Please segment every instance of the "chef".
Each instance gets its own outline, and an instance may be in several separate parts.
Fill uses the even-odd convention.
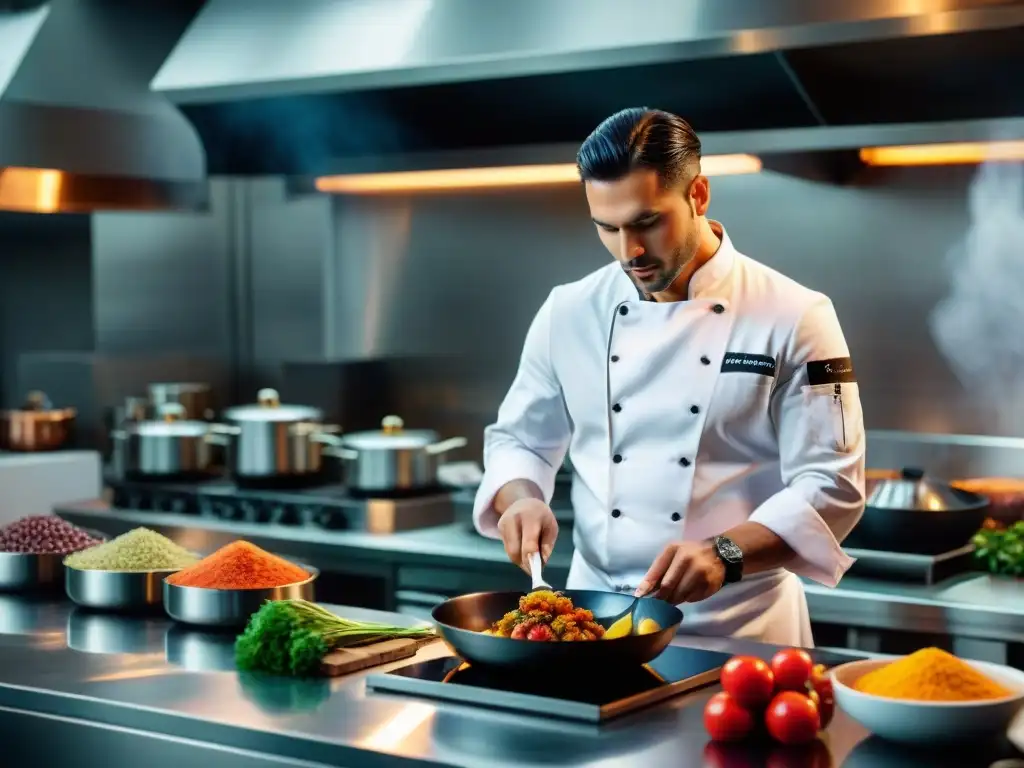
[[[550,292],[528,330],[517,373],[492,425],[485,430],[484,477],[476,498],[474,520],[479,533],[503,540],[508,558],[528,571],[528,556],[539,551],[546,561],[559,530],[549,505],[557,472],[567,452],[573,468],[574,554],[566,587],[653,595],[683,607],[683,633],[747,638],[785,645],[813,646],[801,575],[831,588],[853,562],[840,545],[863,513],[865,437],[858,388],[849,352],[831,300],[739,252],[720,223],[707,218],[711,184],[701,172],[701,143],[685,120],[666,112],[634,107],[607,118],[583,143],[576,158],[594,226],[614,263]]]

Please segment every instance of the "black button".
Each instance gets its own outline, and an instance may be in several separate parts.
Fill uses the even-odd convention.
[[[629,310],[627,306],[620,306],[619,311],[620,315],[627,315]]]
[[[678,522],[681,518],[682,517],[680,513],[676,512],[672,514],[671,518],[674,522]]]
[[[616,403],[612,407],[613,412],[619,413],[622,409],[620,404]]]
[[[611,515],[613,518],[617,518],[621,516],[621,511],[618,509],[614,509],[611,511]]]
[[[698,414],[700,410],[698,405],[692,405],[690,408],[690,412],[693,414]]]
[[[612,355],[610,359],[612,363],[617,362],[618,362],[620,358],[619,357],[618,355]]]
[[[620,454],[615,454],[613,457],[613,462],[617,464],[622,462],[623,458]]]
[[[679,464],[684,467],[688,467],[691,463],[689,459],[685,457],[679,459]]]
[[[705,355],[706,356],[701,356],[700,360],[702,364],[706,365],[710,365],[711,362],[709,358]]]
[[[720,304],[715,304],[712,308],[715,313],[718,314],[722,314],[725,310],[724,306]]]

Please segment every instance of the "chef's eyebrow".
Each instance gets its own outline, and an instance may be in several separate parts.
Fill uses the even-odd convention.
[[[622,226],[628,226],[643,222],[658,216],[661,214],[657,211],[651,210],[643,210],[629,222]],[[616,225],[604,222],[592,217],[592,221],[599,226],[614,229],[618,229],[620,225]]]

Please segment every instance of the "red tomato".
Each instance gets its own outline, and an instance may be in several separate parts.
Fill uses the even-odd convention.
[[[810,677],[813,666],[813,660],[806,651],[796,648],[792,648],[777,652],[771,662],[771,669],[775,679],[776,690],[804,691],[806,684]]]
[[[711,738],[716,741],[736,741],[744,738],[754,730],[755,722],[753,714],[741,705],[726,692],[720,692],[709,698],[704,711],[704,725]]]
[[[819,664],[813,667],[807,689],[813,690],[816,695],[822,729],[826,729],[834,717],[835,705],[833,687],[832,682],[824,665]]]
[[[531,641],[538,641],[545,642],[553,640],[553,634],[549,626],[545,624],[537,624],[532,627],[527,634],[527,639]]]
[[[820,728],[820,715],[816,704],[806,695],[791,691],[783,691],[775,696],[769,705],[764,718],[769,734],[778,742],[788,745],[804,744],[814,740]]]
[[[720,678],[722,688],[744,707],[757,708],[763,707],[771,698],[774,691],[774,680],[772,672],[767,663],[757,657],[738,656],[732,658],[723,666]]]

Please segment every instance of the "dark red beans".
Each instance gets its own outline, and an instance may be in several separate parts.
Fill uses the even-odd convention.
[[[83,530],[54,515],[25,517],[0,529],[0,552],[34,554],[67,554],[102,543]]]

